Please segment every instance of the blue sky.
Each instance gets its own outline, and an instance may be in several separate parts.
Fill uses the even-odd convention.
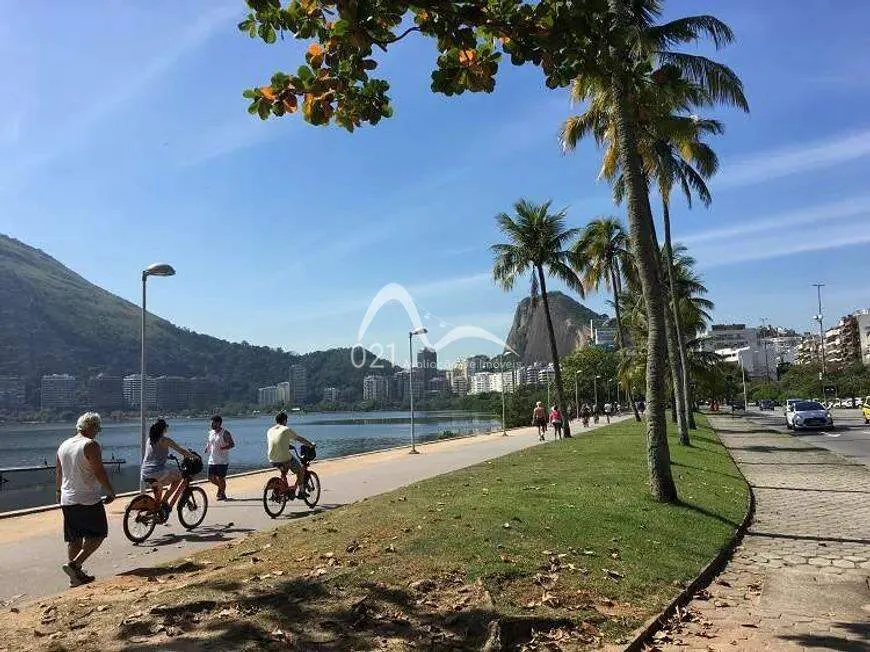
[[[6,90],[0,103],[0,231],[43,249],[93,282],[137,302],[139,269],[156,260],[174,263],[179,275],[150,284],[149,308],[178,324],[217,336],[300,351],[354,344],[367,303],[388,282],[407,287],[436,340],[456,325],[474,325],[504,337],[526,282],[507,295],[491,284],[488,245],[499,240],[492,217],[522,197],[569,207],[569,219],[579,227],[598,214],[622,214],[596,176],[600,157],[591,143],[564,157],[557,147],[558,126],[571,111],[565,91],[547,91],[537,70],[504,64],[495,94],[447,98],[429,93],[429,76],[436,54],[428,39],[402,41],[383,61],[383,74],[391,80],[396,117],[351,135],[337,128],[314,128],[294,118],[262,122],[247,115],[241,89],[265,81],[274,70],[298,66],[305,44],[290,41],[269,47],[235,31],[245,9],[241,0],[133,3],[0,0],[0,77]],[[670,1],[668,15],[713,12],[736,29],[738,43],[718,55],[743,76],[752,113],[722,112],[728,131],[714,142],[722,162],[711,208],[687,210],[680,199],[674,201],[675,236],[698,258],[720,321],[770,322],[806,330],[815,311],[814,282],[824,282],[827,320],[870,304],[870,185],[870,74],[869,5],[858,0],[837,3],[836,14],[825,1],[804,0],[798,12],[790,0]],[[400,305],[384,306],[363,341],[404,361],[408,318]],[[469,338],[445,348],[442,359],[498,349],[493,343]],[[584,303],[606,312],[606,297],[591,295]]]

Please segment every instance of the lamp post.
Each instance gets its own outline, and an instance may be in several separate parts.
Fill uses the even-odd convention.
[[[144,461],[146,446],[146,404],[145,400],[146,370],[146,284],[148,276],[173,276],[176,272],[170,264],[152,264],[141,273],[142,285],[141,330],[140,384],[140,467]]]
[[[823,324],[823,315],[822,308],[821,289],[826,284],[816,283],[813,286],[817,288],[818,306],[818,314],[814,316],[814,320],[818,321],[820,338],[819,343],[819,348],[821,368],[819,374],[819,380],[822,387],[822,398],[824,401],[824,375],[826,370],[825,339]]]
[[[597,380],[602,377],[599,375],[594,375],[594,397],[595,409],[595,413],[598,413],[599,409],[598,403],[598,399]]]
[[[744,403],[744,411],[748,408],[747,394],[745,364],[744,366],[743,358],[740,354],[745,351],[749,351],[751,347],[745,347],[737,350],[737,355],[738,361],[740,365],[741,371],[742,382]]]
[[[409,332],[409,380],[410,402],[410,417],[412,449],[408,452],[411,454],[417,454],[420,452],[416,449],[415,440],[414,402],[413,366],[414,368],[413,357],[413,351],[412,340],[415,335],[422,335],[429,331],[422,327]]]

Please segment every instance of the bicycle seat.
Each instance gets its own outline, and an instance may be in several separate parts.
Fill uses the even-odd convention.
[[[154,478],[143,478],[142,481],[147,484],[156,484],[160,481]]]

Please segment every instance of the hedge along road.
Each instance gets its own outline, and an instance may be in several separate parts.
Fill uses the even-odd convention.
[[[159,564],[240,537],[257,530],[271,529],[310,513],[309,509],[299,501],[291,502],[282,516],[274,520],[266,515],[262,506],[262,489],[272,470],[228,478],[228,495],[233,499],[226,502],[215,502],[213,485],[205,485],[209,498],[208,512],[202,526],[190,532],[184,531],[173,512],[168,526],[158,526],[149,540],[139,546],[132,545],[123,534],[122,519],[129,498],[120,499],[109,505],[109,538],[86,564],[86,571],[101,577]],[[312,468],[320,475],[323,488],[319,509],[329,509],[394,489],[416,481],[465,467],[539,444],[534,427],[510,430],[507,438],[499,432],[418,445],[423,455],[410,456],[405,448],[315,462]],[[62,540],[62,517],[59,509],[0,520],[0,600],[7,604],[24,602],[64,590],[69,582],[59,566],[66,561],[65,545]]]

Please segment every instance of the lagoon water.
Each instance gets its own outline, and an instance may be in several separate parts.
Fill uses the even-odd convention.
[[[304,413],[291,413],[288,424],[304,436],[317,443],[318,459],[335,457],[410,444],[410,420],[407,412],[360,412]],[[74,423],[64,424],[19,424],[0,426],[0,468],[54,464],[57,445],[74,432]],[[133,490],[138,487],[139,421],[105,422],[97,441],[103,446],[103,459],[126,459],[119,472],[107,469],[117,492]],[[234,436],[236,448],[231,451],[230,473],[266,467],[265,430],[274,423],[272,416],[226,418],[224,425]],[[3,475],[7,480],[0,489],[0,512],[51,503],[54,499],[54,470],[39,471]],[[501,423],[488,414],[454,411],[418,412],[415,417],[417,441],[429,441],[444,436],[446,431],[455,435],[497,429]],[[180,444],[202,453],[210,421],[202,419],[170,419],[170,436]]]

